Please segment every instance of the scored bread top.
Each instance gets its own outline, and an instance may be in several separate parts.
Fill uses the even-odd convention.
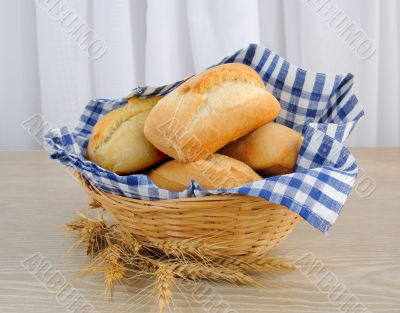
[[[140,99],[135,97],[128,100],[128,104],[123,107],[110,112],[100,120],[98,122],[93,129],[92,135],[89,140],[87,151],[87,158],[104,168],[121,175],[130,174],[147,168],[166,158],[164,154],[156,149],[144,136],[143,131],[145,121],[149,113],[160,97],[156,97],[145,99]]]
[[[238,187],[250,182],[257,181],[263,179],[247,165],[235,159],[219,154],[212,154],[205,159],[190,163],[180,163],[174,160],[168,162],[151,171],[149,176],[156,185],[161,188],[173,191],[181,191],[187,188],[191,180],[195,180],[203,189],[208,189],[229,188]]]
[[[250,67],[240,63],[230,63],[228,64],[223,64],[212,68],[193,77],[186,81],[183,87],[180,91],[182,93],[186,93],[190,91],[197,93],[203,93],[208,91],[212,88],[222,84],[226,82],[242,82],[262,87],[264,87],[264,84],[257,72]]]
[[[88,147],[88,153],[93,154],[99,147],[107,142],[112,136],[117,129],[125,122],[143,112],[150,111],[154,106],[162,97],[153,97],[144,99],[144,98],[133,97],[128,100],[128,104],[118,109],[113,110],[100,119],[93,128]]]

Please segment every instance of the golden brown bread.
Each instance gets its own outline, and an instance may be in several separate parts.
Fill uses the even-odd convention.
[[[167,189],[173,191],[182,191],[187,188],[191,180],[195,180],[203,189],[231,188],[240,186],[250,182],[263,179],[247,165],[239,161],[220,154],[212,154],[205,159],[190,163],[183,163],[173,160],[163,164],[150,172],[149,176],[154,183],[159,187],[163,189]]]
[[[255,129],[276,118],[280,110],[280,105],[274,96],[267,92],[263,83],[258,74],[251,68],[243,64],[233,63],[214,67],[188,80],[161,100],[148,116],[144,129],[145,136],[157,148],[180,162],[191,162],[203,159],[229,143],[245,135]]]
[[[293,172],[299,151],[303,140],[302,136],[295,131],[283,125],[275,123],[270,123],[261,127],[256,130],[221,149],[219,153],[226,155],[241,161],[249,165],[249,166],[263,175],[280,175]]]
[[[94,127],[90,138],[87,150],[87,158],[104,168],[119,174],[129,174],[146,168],[157,163],[167,157],[159,151],[144,137],[143,130],[145,120],[151,110],[161,97],[154,97],[146,99],[141,99],[134,97],[128,100],[128,104],[121,108],[112,111],[99,120]]]

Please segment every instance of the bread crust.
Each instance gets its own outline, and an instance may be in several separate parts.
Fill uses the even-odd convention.
[[[182,191],[187,188],[191,180],[194,180],[204,189],[232,188],[241,186],[247,183],[263,179],[247,165],[239,161],[220,154],[212,154],[205,159],[190,163],[181,163],[175,160],[170,161],[163,164],[149,173],[150,178],[159,188],[166,189],[173,191]]]
[[[249,165],[250,167],[264,176],[281,175],[293,172],[298,155],[303,141],[303,137],[295,131],[283,125],[276,123],[268,123],[236,141],[229,144],[218,152],[241,161]]]
[[[229,63],[216,66],[198,75],[193,77],[183,84],[180,92],[183,93],[193,92],[194,93],[204,93],[209,91],[214,87],[222,84],[229,81],[235,81],[244,82],[258,86],[264,89],[264,84],[257,72],[255,72],[252,68],[241,63]]]
[[[274,96],[267,92],[259,75],[251,68],[242,64],[233,63],[217,66],[191,78],[161,100],[149,115],[145,123],[144,132],[147,139],[162,152],[182,162],[191,162],[203,159],[227,144],[243,136],[277,117],[281,107]]]
[[[96,163],[104,168],[119,174],[129,174],[146,168],[153,165],[166,158],[166,156],[155,148],[144,136],[143,129],[146,118],[151,110],[161,97],[155,97],[144,99],[134,97],[128,100],[128,104],[107,114],[97,122],[92,131],[89,141],[87,151],[87,158]]]

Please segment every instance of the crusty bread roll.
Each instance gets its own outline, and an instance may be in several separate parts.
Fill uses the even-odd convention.
[[[150,172],[149,176],[154,183],[159,187],[163,189],[167,189],[173,191],[182,191],[187,188],[191,180],[195,180],[203,189],[231,188],[240,186],[250,182],[263,179],[247,165],[239,161],[220,154],[212,154],[205,159],[190,163],[183,163],[173,160],[163,164]]]
[[[242,64],[233,63],[217,66],[189,79],[176,89],[164,97],[150,113],[145,123],[144,132],[147,139],[157,148],[175,159],[185,163],[203,159],[229,143],[245,135],[255,129],[276,118],[280,110],[280,106],[276,98],[268,92],[258,74],[251,68]]]
[[[303,140],[302,136],[295,131],[283,125],[275,123],[269,123],[257,129],[249,134],[226,146],[218,152],[241,161],[247,164],[252,168],[264,176],[281,175],[293,172],[299,151]]]
[[[129,174],[146,168],[157,163],[167,157],[159,151],[144,137],[143,130],[145,120],[151,110],[161,97],[154,97],[146,99],[140,99],[133,96],[125,106],[110,112],[98,121],[94,127],[88,144],[87,153],[87,158],[104,168],[119,174]]]

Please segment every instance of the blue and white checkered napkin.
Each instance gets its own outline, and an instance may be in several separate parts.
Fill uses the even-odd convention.
[[[362,108],[352,90],[353,78],[352,74],[340,75],[328,75],[321,73],[309,72],[292,65],[271,51],[255,45],[247,47],[224,59],[219,63],[244,63],[255,69],[262,78],[267,88],[280,102],[282,109],[276,121],[302,133],[304,139],[297,162],[295,173],[272,177],[244,185],[238,188],[211,190],[203,190],[193,181],[184,192],[172,192],[158,188],[146,175],[140,174],[121,176],[106,170],[85,159],[86,149],[91,130],[100,117],[112,110],[126,104],[128,98],[134,95],[143,96],[166,95],[182,82],[156,88],[151,87],[137,88],[126,97],[118,100],[97,99],[90,102],[85,109],[75,130],[71,133],[66,127],[52,130],[45,135],[45,143],[52,153],[51,157],[83,174],[89,181],[105,191],[129,197],[151,200],[204,196],[212,194],[233,193],[262,197],[272,202],[282,204],[297,213],[312,225],[326,233],[336,220],[356,178],[358,166],[353,156],[342,144],[364,113]]]

